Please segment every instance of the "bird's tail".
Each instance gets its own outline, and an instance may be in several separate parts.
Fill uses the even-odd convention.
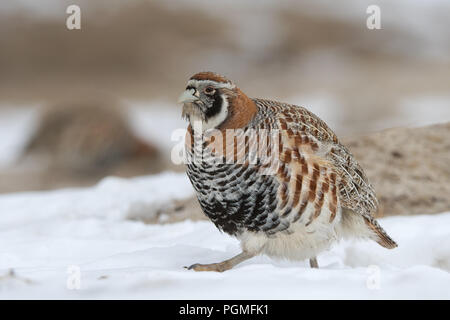
[[[365,220],[366,225],[374,232],[377,238],[375,240],[378,244],[388,249],[392,249],[397,247],[398,245],[397,244],[386,232],[379,224],[375,219],[364,218]]]

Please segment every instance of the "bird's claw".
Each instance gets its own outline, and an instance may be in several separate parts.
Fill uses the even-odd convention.
[[[207,271],[222,272],[226,270],[220,263],[206,264],[202,264],[196,263],[188,267],[183,267],[189,270],[193,270],[198,272],[201,271]]]
[[[192,266],[184,266],[185,269],[190,270],[194,269],[195,271],[195,267],[199,265],[198,263],[194,264],[190,265]]]

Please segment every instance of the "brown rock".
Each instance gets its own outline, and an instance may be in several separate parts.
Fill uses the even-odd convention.
[[[0,184],[0,189],[8,191],[46,189],[58,188],[68,186],[80,186],[93,184],[106,175],[115,175],[125,177],[150,174],[160,171],[164,165],[159,151],[156,147],[134,135],[123,115],[116,104],[96,101],[87,101],[62,103],[51,106],[43,112],[37,129],[25,149],[21,161],[21,170],[34,178],[30,179],[18,179],[23,182],[8,188]]]
[[[370,181],[374,186],[380,201],[380,210],[379,215],[402,215],[435,213],[450,211],[450,121],[449,123],[433,125],[419,128],[395,128],[359,137],[349,137],[342,139],[363,167]]]

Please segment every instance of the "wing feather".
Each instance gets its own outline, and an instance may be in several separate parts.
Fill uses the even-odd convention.
[[[335,133],[329,128],[327,124],[314,114],[308,110],[299,106],[267,100],[259,99],[253,99],[259,108],[263,108],[266,114],[270,113],[279,120],[272,123],[272,129],[285,129],[276,127],[280,124],[286,127],[301,138],[305,135],[311,145],[317,144],[318,148],[312,148],[312,151],[318,156],[331,163],[339,178],[338,184],[339,198],[342,207],[347,208],[367,218],[372,218],[374,213],[378,210],[378,203],[375,192],[363,170],[349,150],[343,145],[339,141]]]

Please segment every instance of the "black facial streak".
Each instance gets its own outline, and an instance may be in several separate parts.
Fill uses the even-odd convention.
[[[218,91],[217,90],[213,97],[213,103],[211,107],[207,109],[205,114],[206,118],[207,119],[208,119],[220,113],[222,107],[223,101],[223,100]]]

